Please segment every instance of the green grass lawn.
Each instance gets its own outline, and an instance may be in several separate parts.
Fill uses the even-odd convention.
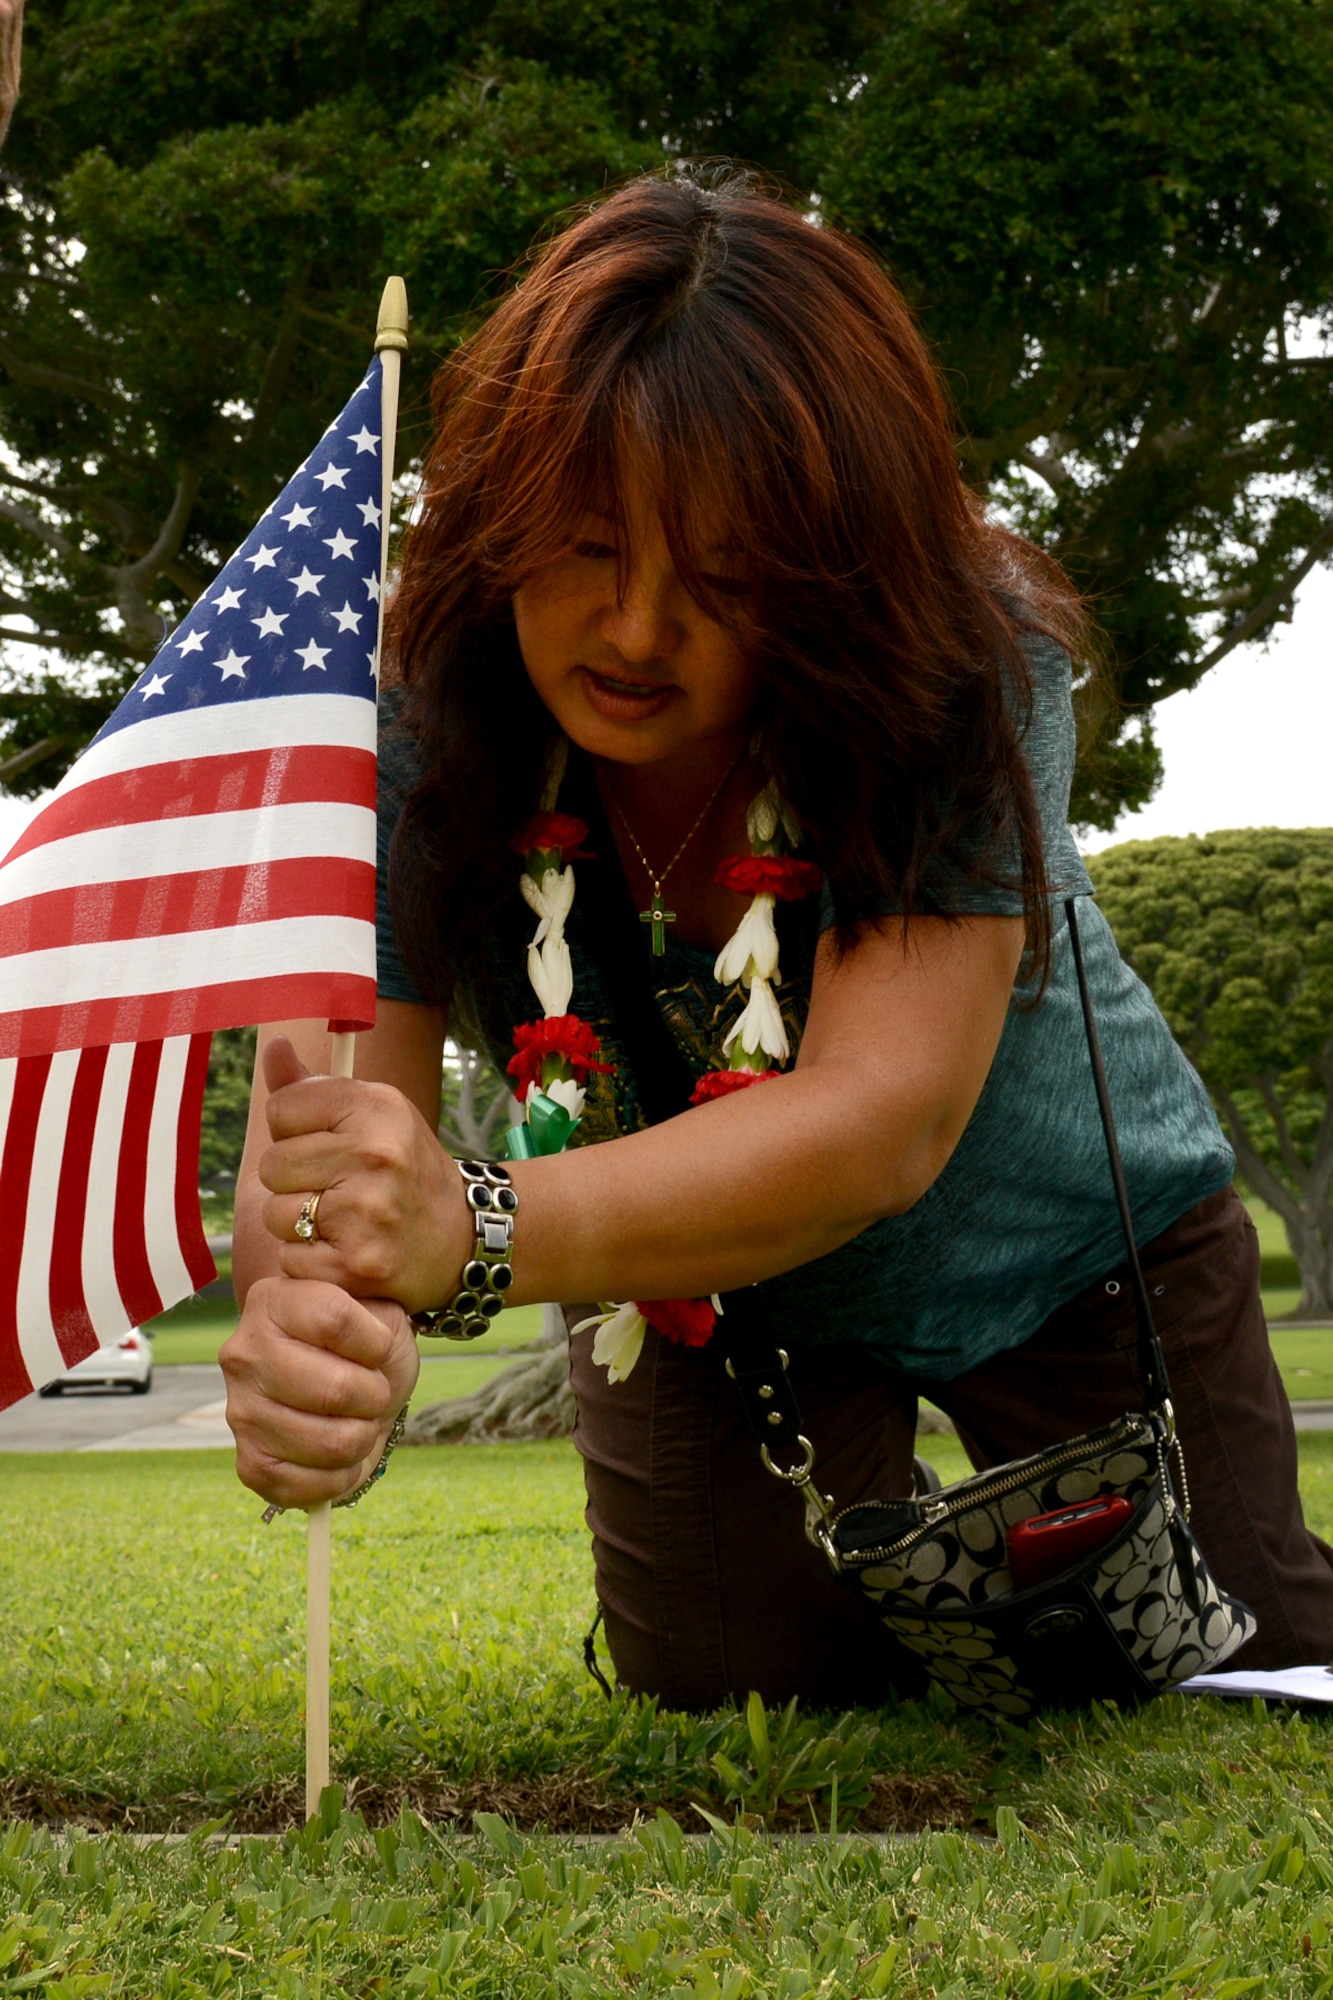
[[[749,1707],[696,1717],[597,1693],[578,1657],[592,1602],[578,1462],[565,1443],[402,1453],[369,1501],[335,1520],[333,1744],[347,1809],[278,1839],[210,1849],[207,1828],[290,1827],[300,1814],[304,1543],[298,1516],[265,1528],[222,1453],[0,1457],[0,1811],[0,1993],[63,1999],[231,1994],[259,2000],[454,1994],[509,2000],[651,1994],[670,2000],[859,2000],[868,1995],[1078,2000],[1333,1994],[1333,1727],[1318,1716],[1173,1696],[1131,1716],[1104,1710],[995,1731],[934,1698],[836,1717]],[[1333,1530],[1333,1433],[1301,1440],[1303,1489],[1313,1524]],[[47,1832],[75,1818],[90,1828],[203,1830],[174,1848]],[[566,1831],[622,1828],[638,1812],[638,1828],[593,1847],[570,1845]],[[946,1478],[962,1468],[954,1440],[929,1441]],[[901,1829],[887,1846],[858,1837],[855,1827]]]

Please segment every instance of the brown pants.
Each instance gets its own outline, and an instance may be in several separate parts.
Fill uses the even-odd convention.
[[[801,1507],[789,1489],[764,1471],[717,1345],[690,1351],[649,1336],[630,1380],[612,1387],[591,1358],[591,1332],[570,1342],[579,1417],[574,1440],[584,1460],[598,1593],[613,1661],[622,1684],[680,1707],[709,1707],[757,1689],[765,1698],[837,1706],[881,1701],[900,1661],[871,1611],[834,1578],[803,1532]],[[1259,1632],[1229,1666],[1276,1667],[1333,1659],[1333,1550],[1306,1529],[1297,1492],[1294,1429],[1259,1305],[1257,1236],[1243,1206],[1230,1188],[1202,1202],[1140,1252],[1166,1357],[1192,1501],[1192,1526],[1218,1581],[1255,1610]],[[801,1349],[792,1355],[793,1378],[818,1461],[820,1486],[842,1504],[911,1492],[917,1394],[925,1394],[951,1416],[978,1469],[1049,1446],[1142,1406],[1133,1309],[1124,1272],[1114,1272],[1057,1311],[1028,1342],[947,1383],[910,1379],[885,1369],[860,1343]]]

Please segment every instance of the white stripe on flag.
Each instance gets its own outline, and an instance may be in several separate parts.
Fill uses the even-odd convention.
[[[373,857],[375,816],[368,807],[318,801],[271,806],[162,821],[147,821],[71,834],[26,852],[0,869],[0,906],[46,892],[242,866],[261,866],[273,861],[308,858],[314,868],[327,856]]]
[[[150,717],[134,723],[91,745],[68,771],[52,796],[60,797],[92,779],[200,757],[318,744],[376,750],[376,709],[374,701],[355,696],[310,694],[268,697]]]
[[[82,1279],[85,1307],[100,1344],[105,1345],[125,1332],[129,1322],[115,1277],[114,1218],[120,1152],[135,1044],[123,1043],[110,1046],[97,1108],[82,1243]]]
[[[163,1044],[149,1131],[145,1199],[145,1241],[149,1263],[159,1295],[170,1304],[193,1293],[193,1282],[181,1254],[176,1216],[176,1184],[177,1138],[186,1065],[191,1045],[190,1035],[168,1038]]]
[[[222,981],[228,984],[289,975],[344,973],[375,978],[375,928],[368,920],[318,915],[211,930],[56,948],[2,961],[5,1009],[11,1014],[52,1005],[53,993],[63,1007],[177,991],[188,998],[196,989]]]
[[[35,1389],[41,1387],[65,1371],[66,1364],[53,1330],[50,1305],[50,1287],[58,1186],[67,1133],[71,1095],[83,1051],[75,1048],[52,1056],[38,1119],[17,1292],[18,1339],[23,1361]],[[61,1254],[72,1254],[74,1246],[61,1246]]]
[[[17,1073],[18,1058],[0,1059],[0,1161],[3,1161],[4,1138],[8,1130]]]

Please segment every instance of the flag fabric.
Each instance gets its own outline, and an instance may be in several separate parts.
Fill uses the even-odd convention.
[[[208,1281],[214,1268],[202,1234],[197,1186],[200,1115],[211,1031],[281,1018],[331,1017],[343,1028],[374,1023],[375,737],[377,634],[384,568],[381,366],[378,356],[345,410],[139,679],[0,865],[0,1409]]]

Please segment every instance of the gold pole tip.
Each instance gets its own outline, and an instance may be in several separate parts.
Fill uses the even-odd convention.
[[[402,276],[392,276],[386,281],[379,306],[375,344],[375,352],[392,349],[402,352],[408,348],[408,310],[406,290]]]

